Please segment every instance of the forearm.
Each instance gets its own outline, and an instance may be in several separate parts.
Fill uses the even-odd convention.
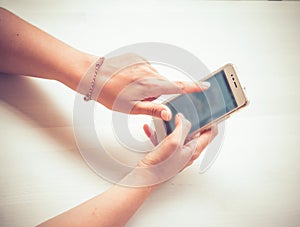
[[[0,72],[11,74],[15,74],[28,75],[37,77],[57,80],[63,83],[69,87],[75,90],[81,78],[90,66],[97,58],[94,56],[84,53],[69,46],[23,20],[10,12],[0,7],[0,30],[1,34],[0,39]]]
[[[43,223],[39,226],[91,226],[89,227],[98,226],[102,227],[107,226],[111,227],[118,226],[124,226],[125,224],[133,215],[151,193],[155,187],[148,187],[136,188],[124,187],[116,185],[107,191],[66,212]]]

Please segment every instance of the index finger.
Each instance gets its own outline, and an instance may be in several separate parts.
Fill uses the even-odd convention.
[[[158,96],[165,94],[179,94],[186,93],[201,92],[206,90],[210,87],[210,83],[208,82],[201,82],[181,81],[170,81],[163,79],[152,80],[152,84],[156,94]]]

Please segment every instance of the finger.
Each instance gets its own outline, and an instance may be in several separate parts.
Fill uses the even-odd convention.
[[[168,147],[173,150],[183,147],[185,140],[189,132],[191,127],[191,123],[181,114],[177,114],[175,117],[175,128],[171,134],[163,140],[162,145],[166,147],[167,150],[168,148]]]
[[[191,128],[191,123],[185,118],[183,114],[180,113],[176,115],[175,120],[175,126],[176,126],[174,130],[171,134],[171,136],[175,137],[176,139],[180,139],[181,143],[181,145],[182,147],[188,134]]]
[[[191,138],[188,142],[193,140],[199,138],[200,135],[207,131],[211,130],[212,134],[211,140],[213,140],[216,136],[218,133],[218,126],[216,125],[212,125],[211,128],[208,129],[200,133],[200,132],[197,133],[192,137]]]
[[[145,79],[143,80],[143,84],[144,84],[151,88],[145,91],[146,96],[150,96],[157,97],[164,94],[178,94],[185,93],[200,92],[206,90],[210,87],[210,83],[208,82],[197,82],[199,83],[188,81],[170,81],[158,74],[154,74],[151,78]]]
[[[197,141],[197,139],[194,139],[185,144],[183,149],[181,150],[183,151],[182,154],[183,154],[182,156],[186,161],[185,165],[182,167],[181,171],[184,170],[184,169],[192,164],[194,160],[193,157],[196,151]]]
[[[144,124],[143,127],[145,133],[148,138],[150,138],[152,135],[152,133],[148,124]]]
[[[186,164],[184,168],[185,168],[190,165],[199,157],[202,152],[212,140],[213,139],[215,135],[212,129],[209,129],[204,132],[197,138],[194,137],[192,140],[185,144],[183,150],[184,150],[186,155],[190,155],[190,159],[188,163]]]
[[[198,133],[196,135],[192,137],[190,141],[185,144],[184,149],[185,150],[186,150],[193,153],[191,157],[190,164],[187,165],[187,166],[191,164],[194,160],[198,158],[202,152],[211,141],[215,138],[218,133],[218,129],[217,125],[213,125],[211,128],[201,133],[202,134]]]
[[[158,71],[155,69],[157,68],[155,68],[150,64],[149,63],[149,68],[156,74],[158,74]]]
[[[197,82],[199,83],[194,82],[176,81],[174,81],[174,84],[181,89],[182,93],[188,93],[199,92],[207,90],[210,86],[210,83],[208,82]]]
[[[131,114],[144,114],[149,115],[154,117],[158,117],[166,121],[167,121],[171,120],[172,116],[171,110],[165,105],[157,103],[146,101],[140,101],[136,103],[131,111]]]
[[[165,94],[176,94],[187,93],[200,92],[206,90],[210,87],[210,83],[208,82],[202,82],[200,83],[184,81],[176,81],[172,82],[167,80],[159,79],[151,81],[152,83],[153,90],[151,91],[155,91],[157,97],[158,96]]]
[[[144,124],[143,128],[145,133],[150,140],[155,147],[158,143],[156,132],[147,124]]]
[[[175,121],[176,129],[167,137],[159,145],[154,151],[147,154],[141,162],[141,165],[148,166],[157,164],[167,159],[175,152],[182,147],[186,136],[191,126],[190,125],[189,121],[185,120],[183,116],[177,115],[176,114]],[[146,130],[146,134],[151,136],[151,132],[147,126],[143,128]],[[175,167],[174,165],[171,166]]]
[[[191,126],[190,122],[185,119],[182,115],[177,114],[175,117],[175,124],[176,126],[173,132],[162,141],[159,145],[159,149],[157,149],[154,151],[158,153],[154,154],[161,160],[164,160],[176,151],[182,148],[186,137],[189,131]]]
[[[191,159],[193,161],[199,157],[202,152],[208,145],[213,139],[215,136],[215,135],[212,129],[209,129],[201,134],[197,140],[196,138],[197,144],[195,150]]]
[[[212,133],[212,139],[210,140],[213,140],[218,134],[218,125],[214,125],[211,127]]]

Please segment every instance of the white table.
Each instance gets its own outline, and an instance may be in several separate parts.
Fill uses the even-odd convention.
[[[170,43],[186,49],[194,54],[213,70],[228,62],[235,64],[247,89],[251,102],[250,106],[227,121],[225,138],[220,155],[210,170],[202,175],[198,174],[199,163],[197,163],[158,189],[146,202],[126,226],[252,226],[300,226],[300,151],[299,146],[300,106],[299,72],[300,58],[300,2],[210,2],[190,1],[158,2],[137,1],[126,4],[118,1],[19,1],[1,0],[0,5],[8,8],[27,20],[64,41],[82,50],[99,55],[103,55],[116,48],[136,42],[152,41]],[[57,82],[30,78],[1,76],[0,81],[0,212],[0,226],[32,226],[60,213],[106,190],[111,184],[95,174],[82,159],[77,148],[72,129],[72,118],[75,93]],[[109,130],[111,112],[99,106],[97,111],[103,120],[103,125],[99,126]],[[105,142],[118,154],[120,148],[115,143],[109,132]]]

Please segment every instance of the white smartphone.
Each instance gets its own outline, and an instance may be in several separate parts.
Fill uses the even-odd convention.
[[[199,81],[208,81],[211,85],[209,89],[205,91],[188,94],[177,95],[164,102],[170,109],[172,113],[172,119],[169,121],[164,121],[158,118],[153,118],[153,119],[158,141],[160,142],[175,129],[175,123],[174,118],[177,113],[182,113],[192,124],[187,140],[197,133],[205,130],[229,117],[232,113],[246,106],[249,102],[245,94],[245,90],[240,83],[235,70],[232,64],[227,64]]]

